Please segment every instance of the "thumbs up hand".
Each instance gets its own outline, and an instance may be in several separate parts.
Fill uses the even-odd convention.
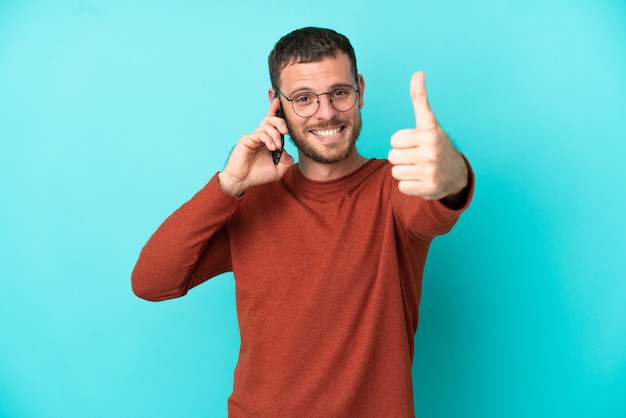
[[[423,72],[416,72],[411,79],[410,92],[415,114],[416,125],[415,129],[406,129],[396,132],[391,138],[391,148],[388,158],[393,167],[392,172],[393,177],[399,181],[399,190],[408,195],[421,197],[425,199],[432,200],[457,197],[466,187],[468,183],[468,168],[462,156],[455,148],[447,135],[439,125],[429,105],[425,87],[425,76]]]

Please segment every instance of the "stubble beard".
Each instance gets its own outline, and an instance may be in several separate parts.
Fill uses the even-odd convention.
[[[318,163],[325,164],[333,164],[345,160],[351,153],[360,134],[362,123],[360,110],[353,121],[342,121],[338,119],[334,119],[322,125],[305,127],[299,131],[293,129],[288,120],[287,123],[291,140],[300,152],[310,159]],[[307,140],[307,136],[312,135],[311,130],[317,130],[332,129],[341,126],[345,129],[351,129],[350,136],[344,141],[334,143],[324,144],[324,153],[317,150],[311,140]]]

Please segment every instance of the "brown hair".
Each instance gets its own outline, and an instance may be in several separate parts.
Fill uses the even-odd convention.
[[[355,52],[348,38],[330,29],[311,27],[306,27],[294,31],[282,37],[275,45],[268,58],[270,78],[273,87],[279,88],[281,71],[288,65],[296,63],[306,63],[319,62],[328,57],[336,57],[338,52],[346,54],[350,60],[353,73],[356,81],[358,76]]]

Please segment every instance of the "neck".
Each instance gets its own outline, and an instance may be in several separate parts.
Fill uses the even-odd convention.
[[[314,161],[299,152],[299,158],[298,167],[301,173],[310,180],[319,181],[328,181],[337,179],[345,176],[355,171],[369,160],[359,154],[355,146],[349,156],[345,159],[335,163],[325,164]]]

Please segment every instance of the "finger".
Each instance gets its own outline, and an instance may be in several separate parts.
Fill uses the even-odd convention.
[[[267,116],[277,116],[278,109],[280,108],[280,99],[281,98],[277,97],[271,101],[268,111]]]
[[[294,163],[294,158],[284,149],[282,152],[281,157],[279,161],[279,165],[281,165],[289,167]]]
[[[403,129],[393,134],[390,139],[390,143],[393,149],[399,149],[414,148],[419,145],[419,138],[415,129]]]
[[[406,149],[391,149],[388,154],[388,159],[391,164],[396,165],[415,165],[420,159],[420,151],[416,148],[410,148]]]
[[[272,126],[268,126],[263,130],[265,142],[267,148],[273,151],[275,150],[282,149],[283,145],[282,135]]]
[[[262,124],[268,123],[274,127],[282,134],[288,134],[288,128],[286,124],[285,120],[283,116],[279,114],[280,104],[280,99],[276,96],[271,102],[268,111],[264,120]]]
[[[420,71],[413,74],[410,85],[410,93],[413,104],[415,115],[416,125],[416,129],[431,129],[436,127],[437,123],[435,116],[429,104],[425,84],[425,73]]]
[[[414,165],[394,165],[391,172],[393,177],[397,180],[402,181],[421,181],[425,178],[419,167]]]
[[[264,146],[268,149],[272,151],[278,149],[277,142],[275,138],[276,132],[274,129],[273,132],[264,130],[259,130],[246,135],[245,135],[242,142],[245,146],[252,150],[256,150]]]
[[[428,187],[422,182],[418,181],[399,181],[398,185],[398,189],[403,193],[410,196],[418,196],[424,199],[429,200],[436,200],[440,199],[444,196]]]
[[[286,125],[282,119],[278,118],[270,118],[267,122],[262,124],[258,129],[257,132],[262,132],[272,139],[271,140],[277,149],[283,148],[284,144],[284,136],[283,132],[288,133]],[[276,126],[272,124],[276,122]]]

